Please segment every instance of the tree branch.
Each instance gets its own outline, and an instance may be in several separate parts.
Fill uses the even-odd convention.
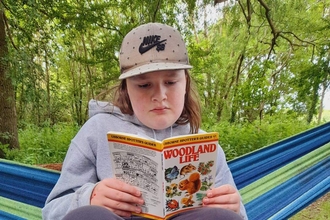
[[[156,21],[156,17],[157,13],[159,10],[161,2],[161,0],[158,0],[157,7],[155,11],[154,10],[153,21],[154,23]]]
[[[222,3],[228,0],[214,0],[214,5],[219,4],[217,3]]]
[[[301,39],[295,34],[292,32],[283,32],[282,30],[281,35],[282,37],[282,34],[288,34],[292,35],[299,41],[303,43],[306,43],[312,45],[313,47],[317,46],[312,42],[310,41],[306,41],[302,39]]]
[[[266,3],[262,0],[258,0],[258,1],[265,10],[265,16],[269,25],[271,29],[271,31],[273,35],[273,37],[271,41],[270,49],[268,54],[268,58],[270,57],[272,50],[275,53],[274,47],[276,46],[276,41],[279,36],[279,34],[280,32],[276,30],[275,26],[272,21],[271,18],[270,12],[271,10]]]
[[[258,0],[258,1],[265,10],[265,16],[269,25],[270,26],[273,37],[271,41],[270,48],[270,50],[268,54],[268,58],[269,58],[272,51],[275,53],[274,47],[276,46],[276,42],[278,37],[280,37],[284,39],[288,42],[293,50],[294,46],[304,46],[302,45],[296,44],[292,42],[289,38],[284,35],[285,34],[289,34],[294,36],[300,42],[309,44],[313,46],[313,55],[311,56],[314,56],[315,44],[309,41],[307,41],[300,39],[297,35],[292,32],[285,32],[277,30],[271,18],[270,12],[271,10],[266,3],[262,0]]]
[[[246,20],[248,25],[248,29],[250,29],[251,25],[252,12],[252,8],[251,1],[249,0],[247,0],[247,13],[246,13],[242,4],[241,1],[238,1],[239,6],[240,6],[244,16]]]
[[[12,37],[9,25],[8,26],[7,17],[6,19],[5,13],[2,13],[4,23],[5,23],[6,28],[8,36],[8,39],[9,37],[11,43],[14,48],[18,51],[18,49],[13,40]]]

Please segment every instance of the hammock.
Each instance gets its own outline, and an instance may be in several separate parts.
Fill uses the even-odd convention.
[[[310,204],[330,190],[330,122],[291,137],[228,162],[228,164],[233,174],[234,179],[241,194],[246,208],[249,219],[286,219],[292,216]]]
[[[228,162],[230,168],[233,174],[234,179],[241,194],[250,220],[257,219],[285,219],[292,216],[310,204],[330,190],[330,122],[291,137]],[[34,219],[38,220],[42,219],[41,210],[49,193],[55,184],[59,176],[59,172],[6,160],[0,159],[0,219]]]

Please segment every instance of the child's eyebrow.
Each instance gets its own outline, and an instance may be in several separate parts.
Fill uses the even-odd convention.
[[[136,81],[138,81],[147,79],[149,78],[144,75],[146,74],[141,74],[143,75],[139,75],[131,77],[131,80]]]
[[[169,77],[175,77],[179,74],[175,71],[170,72],[166,73],[166,76]]]
[[[140,74],[142,75],[138,75],[131,78],[131,79],[136,81],[143,80],[147,80],[149,77],[146,76],[146,74]],[[169,72],[163,73],[165,77],[171,77],[169,78],[175,77],[179,74],[178,73],[174,71]]]

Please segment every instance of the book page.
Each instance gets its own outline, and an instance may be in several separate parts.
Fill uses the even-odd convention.
[[[162,182],[163,177],[162,174],[162,155],[160,151],[161,147],[161,144],[150,140],[146,140],[142,138],[117,134],[112,134],[108,133],[108,141],[111,155],[113,171],[116,178],[121,180],[131,185],[138,187],[142,194],[145,204],[141,207],[143,213],[148,213],[149,217],[155,218],[163,216],[163,202],[162,197],[163,193]]]
[[[218,133],[214,132],[206,134],[198,134],[190,136],[184,136],[167,139],[164,142],[163,158],[164,156],[165,194],[165,206],[166,214],[170,215],[187,210],[192,208],[201,207],[202,202],[207,190],[214,186],[216,170],[216,162],[218,146]]]

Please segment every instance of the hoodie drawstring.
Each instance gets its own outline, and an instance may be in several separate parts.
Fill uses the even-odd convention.
[[[154,137],[153,137],[156,141],[157,139],[157,137],[154,129],[152,129]]]
[[[170,130],[170,137],[174,136],[173,135],[173,128],[171,125]],[[154,129],[152,129],[154,137],[153,137],[156,141],[157,139],[156,133]]]

